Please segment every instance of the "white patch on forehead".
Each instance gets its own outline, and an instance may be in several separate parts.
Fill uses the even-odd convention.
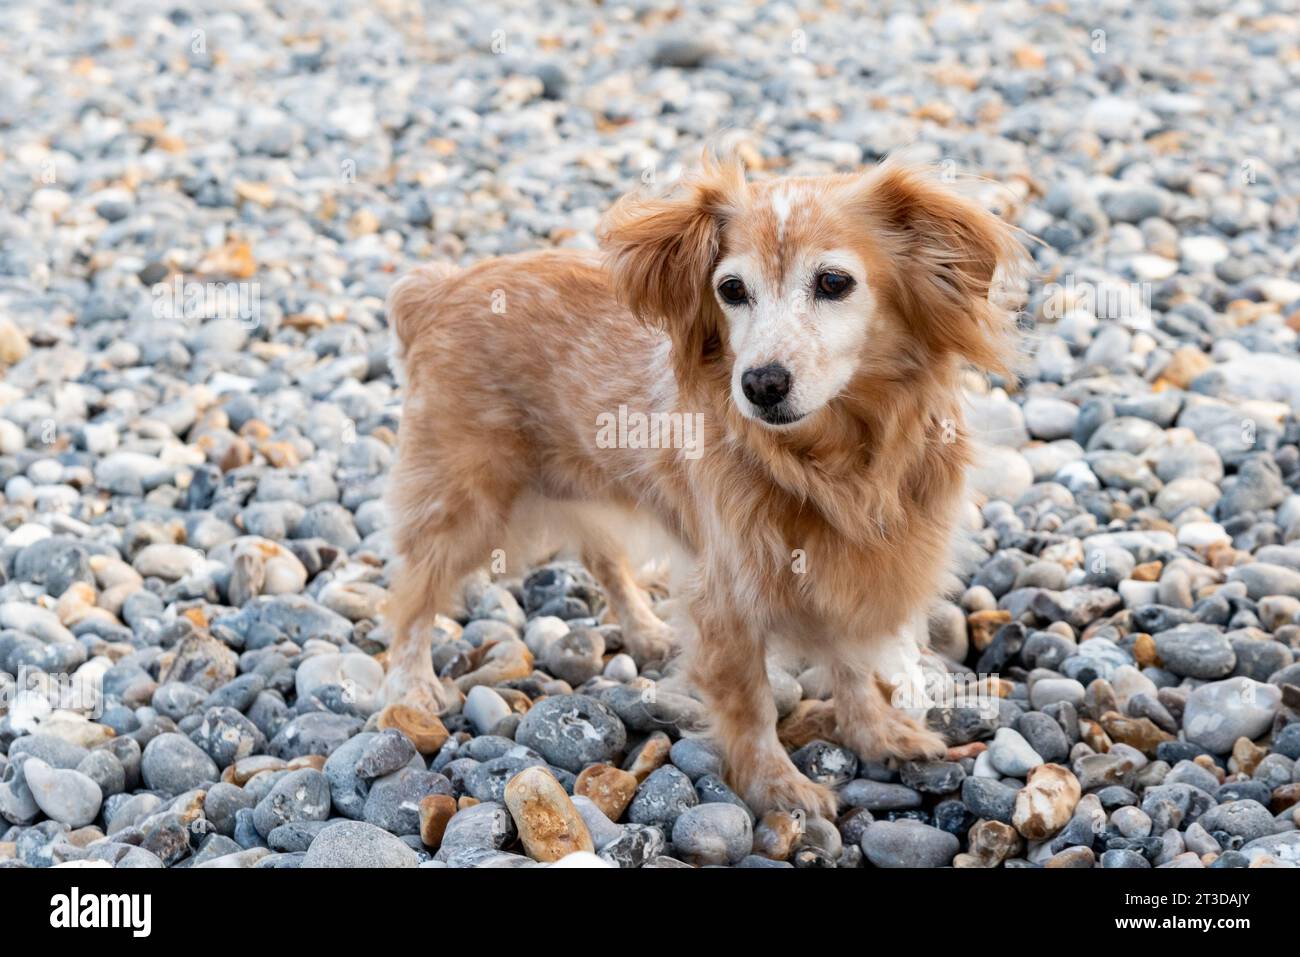
[[[771,198],[771,207],[777,221],[777,242],[783,242],[786,224],[792,209],[792,199],[790,194],[784,187],[773,191]]]

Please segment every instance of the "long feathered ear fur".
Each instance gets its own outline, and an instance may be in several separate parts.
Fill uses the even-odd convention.
[[[1009,281],[1021,275],[1029,259],[1015,229],[984,208],[914,169],[888,164],[868,175],[860,195],[877,237],[886,244],[899,271],[890,293],[896,307],[918,337],[937,353],[956,354],[981,369],[1010,377],[1018,356],[1013,318],[1003,306],[989,300],[996,272]]]
[[[680,387],[689,389],[721,351],[721,313],[709,289],[710,274],[719,254],[723,224],[745,199],[744,171],[739,165],[706,157],[699,172],[686,176],[665,194],[635,193],[622,197],[604,217],[599,231],[615,293],[639,320],[667,330],[672,342],[672,363]]]

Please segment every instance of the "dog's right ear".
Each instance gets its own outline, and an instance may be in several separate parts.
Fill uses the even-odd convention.
[[[679,383],[686,385],[719,350],[722,317],[709,288],[710,276],[718,255],[722,226],[743,199],[745,187],[742,167],[708,160],[699,172],[683,178],[671,191],[661,195],[634,193],[621,198],[603,219],[598,233],[615,293],[638,319],[666,329],[672,341],[672,361]]]

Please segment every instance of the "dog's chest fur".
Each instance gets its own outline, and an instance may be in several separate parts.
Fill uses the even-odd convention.
[[[964,441],[923,443],[903,457],[909,461],[863,461],[857,470],[827,472],[817,461],[785,456],[775,462],[739,447],[743,437],[717,430],[706,434],[704,455],[687,463],[670,451],[654,453],[621,452],[628,456],[649,456],[639,469],[627,470],[624,505],[655,514],[660,524],[674,533],[692,556],[698,587],[729,596],[734,606],[782,631],[796,631],[799,638],[832,640],[845,631],[866,635],[894,632],[934,596],[948,569],[968,453]]]

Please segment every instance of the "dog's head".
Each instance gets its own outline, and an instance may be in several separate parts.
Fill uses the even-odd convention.
[[[989,371],[1007,372],[1011,324],[1005,312],[988,301],[997,267],[1017,267],[1025,254],[1012,229],[991,213],[917,171],[889,164],[860,175],[747,182],[739,166],[710,162],[664,196],[625,196],[607,215],[601,230],[615,291],[640,319],[665,325],[672,339],[674,372],[684,389],[706,381],[728,382],[732,399],[742,415],[778,428],[808,419],[838,397],[871,380],[896,381],[928,363],[963,360]]]

